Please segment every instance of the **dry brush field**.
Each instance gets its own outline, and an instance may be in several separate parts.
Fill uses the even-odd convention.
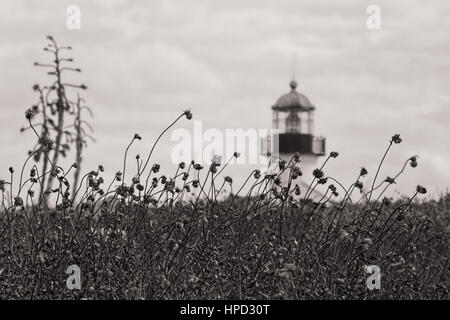
[[[393,201],[389,196],[390,188],[402,174],[418,165],[417,155],[407,158],[396,175],[384,179],[379,177],[382,165],[402,138],[397,133],[391,137],[376,171],[370,172],[372,185],[365,186],[361,180],[370,173],[364,168],[355,168],[355,181],[349,186],[342,185],[339,180],[326,174],[326,164],[340,155],[332,151],[314,172],[302,172],[302,155],[296,154],[288,161],[276,160],[277,170],[272,172],[251,171],[242,185],[235,185],[233,178],[225,175],[227,165],[240,154],[236,153],[224,163],[213,162],[204,166],[195,162],[165,165],[173,174],[163,175],[159,164],[152,163],[152,156],[161,137],[176,123],[194,117],[189,110],[182,112],[154,142],[147,157],[135,156],[136,170],[131,173],[126,171],[130,147],[141,140],[139,133],[133,136],[121,159],[124,167],[112,177],[104,176],[103,165],[82,174],[80,167],[85,145],[90,136],[81,112],[88,109],[81,98],[68,99],[68,89],[86,90],[86,86],[63,83],[63,71],[78,72],[82,70],[63,66],[74,61],[61,55],[71,47],[59,47],[51,36],[46,50],[55,58],[51,64],[35,64],[48,69],[56,81],[48,86],[33,86],[39,101],[24,113],[28,125],[22,129],[36,136],[36,142],[22,166],[10,169],[0,181],[0,299],[449,299],[450,195],[442,195],[439,200],[421,200],[427,189],[421,186],[411,186],[411,195]],[[81,289],[68,290],[66,269],[76,264],[81,270]],[[365,282],[369,276],[364,267],[377,265],[381,272],[381,287],[370,291]],[[58,166],[60,158],[68,156],[70,150],[75,150],[75,162],[69,169]],[[326,188],[322,199],[313,201],[309,198],[316,188]],[[299,179],[309,182],[307,188],[299,187]],[[283,175],[289,178],[283,183],[279,178]]]

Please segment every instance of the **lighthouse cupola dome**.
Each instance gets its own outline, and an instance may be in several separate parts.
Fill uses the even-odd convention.
[[[272,107],[273,110],[284,111],[311,111],[315,109],[314,105],[310,101],[306,96],[296,90],[298,85],[296,81],[292,80],[289,85],[290,85],[291,91],[281,96]]]

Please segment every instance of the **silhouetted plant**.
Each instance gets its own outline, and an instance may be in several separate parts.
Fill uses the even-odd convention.
[[[29,126],[21,129],[21,131],[32,129],[38,138],[33,150],[28,152],[33,155],[34,161],[39,162],[42,158],[42,179],[40,183],[42,189],[40,199],[51,192],[52,185],[54,178],[58,176],[59,156],[66,157],[71,148],[71,144],[75,144],[76,156],[75,185],[78,181],[79,173],[81,164],[83,147],[86,143],[86,138],[92,138],[82,127],[86,126],[92,131],[91,125],[81,118],[81,110],[86,109],[92,114],[89,108],[81,105],[83,100],[77,94],[77,100],[73,101],[68,97],[67,92],[69,88],[74,88],[84,90],[88,88],[83,84],[77,85],[63,82],[63,72],[81,72],[81,69],[68,66],[66,65],[73,62],[73,58],[63,56],[63,52],[71,50],[71,46],[59,46],[52,36],[47,36],[49,43],[42,49],[52,55],[52,61],[46,64],[37,62],[33,65],[49,69],[47,74],[53,77],[53,82],[46,86],[34,85],[32,89],[38,93],[38,102],[25,112]],[[73,117],[73,124],[68,126],[66,117]],[[43,122],[34,123],[31,121],[39,116]],[[36,130],[40,127],[40,133]],[[49,175],[47,173],[50,166]]]

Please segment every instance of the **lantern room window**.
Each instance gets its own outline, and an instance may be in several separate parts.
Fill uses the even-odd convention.
[[[297,114],[297,113],[293,111],[292,110],[286,119],[286,132],[289,133],[296,133],[300,132],[300,119]]]

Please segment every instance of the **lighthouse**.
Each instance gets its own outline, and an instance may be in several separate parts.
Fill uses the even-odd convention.
[[[305,95],[297,91],[298,84],[294,79],[289,83],[290,91],[279,98],[272,107],[272,129],[275,129],[275,133],[267,138],[263,143],[263,149],[267,150],[272,157],[278,157],[288,162],[297,151],[300,155],[301,161],[299,165],[304,175],[300,178],[300,184],[304,185],[308,183],[312,177],[312,172],[317,166],[318,159],[326,154],[325,146],[326,140],[324,137],[314,135],[314,115],[315,107]],[[283,183],[287,181],[288,176],[281,177]]]

